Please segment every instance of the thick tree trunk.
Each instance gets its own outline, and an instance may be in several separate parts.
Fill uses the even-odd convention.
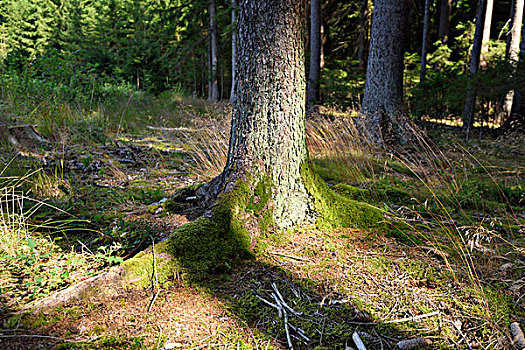
[[[489,50],[489,44],[491,27],[493,7],[493,0],[485,0],[486,4],[484,24],[483,32],[482,47],[482,52],[480,61],[480,65],[484,67],[487,63],[486,60],[486,56]]]
[[[512,68],[515,69],[519,59],[518,52],[519,54],[520,36],[523,18],[524,0],[515,0],[512,2],[511,21],[511,28],[507,37],[506,58]],[[504,100],[503,109],[506,115],[509,117],[512,109],[512,103],[514,94],[514,90],[510,90],[506,95]]]
[[[369,54],[364,94],[358,128],[366,130],[369,141],[375,145],[392,144],[406,145],[414,139],[413,126],[407,115],[403,99],[404,39],[406,16],[408,12],[408,1],[404,0],[389,1],[385,0],[375,0],[372,23]]]
[[[237,12],[238,4],[237,0],[232,0],[232,28],[233,26],[232,33],[232,83],[230,97],[230,102],[233,103],[235,98],[235,85],[236,77],[235,73],[236,67],[236,56],[237,34]]]
[[[449,33],[450,29],[450,24],[451,6],[452,0],[441,0],[441,7],[440,18],[439,31],[438,35],[440,40],[445,44],[448,40]]]
[[[366,48],[368,32],[368,0],[363,0],[361,8],[360,24],[359,41],[358,52],[359,70],[365,70],[366,66]]]
[[[484,26],[484,22],[486,5],[486,0],[480,0],[478,6],[476,17],[476,25],[471,55],[470,68],[470,82],[467,91],[467,95],[463,115],[463,130],[465,134],[468,140],[470,129],[474,121],[474,113],[476,97],[475,81],[475,77],[478,71],[480,60],[481,51]]]
[[[209,6],[210,24],[210,76],[209,95],[208,99],[214,101],[219,100],[219,92],[217,74],[218,51],[217,46],[217,36],[216,13],[216,7],[215,0],[210,0]]]
[[[274,223],[279,229],[314,222],[315,216],[310,196],[303,182],[300,168],[307,163],[307,154],[305,130],[305,84],[304,45],[305,3],[301,0],[277,0],[261,1],[241,0],[239,5],[237,55],[236,76],[244,78],[236,80],[236,97],[234,103],[228,159],[224,171],[205,188],[206,195],[213,197],[221,193],[228,193],[239,187],[239,183],[246,183],[251,192],[255,187],[262,186],[270,195],[271,201],[267,203],[262,199],[267,194],[259,194],[256,202],[267,210],[271,210]]]
[[[311,0],[310,5],[310,61],[308,82],[307,97],[309,103],[314,103],[319,100],[320,71],[321,63],[321,15],[320,0]]]

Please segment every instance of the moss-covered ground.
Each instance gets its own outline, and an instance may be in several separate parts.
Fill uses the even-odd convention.
[[[508,325],[515,320],[525,326],[525,192],[523,181],[525,166],[523,150],[487,136],[464,143],[456,131],[428,125],[427,130],[437,144],[414,158],[378,154],[356,144],[343,118],[328,122],[321,117],[308,123],[309,162],[302,173],[321,216],[318,225],[279,232],[273,230],[267,179],[260,180],[249,194],[240,182],[236,191],[221,199],[209,218],[197,218],[194,194],[199,184],[215,176],[224,165],[229,113],[228,106],[189,99],[170,100],[135,106],[133,110],[142,116],[133,123],[104,130],[89,124],[91,119],[69,125],[66,137],[52,137],[44,127],[41,135],[50,141],[22,140],[23,148],[4,146],[0,155],[7,165],[1,174],[3,234],[0,243],[0,348],[13,349],[150,349],[177,348],[288,349],[287,330],[295,349],[342,349],[353,344],[351,337],[356,330],[370,349],[389,349],[401,340],[420,336],[432,341],[434,348],[481,348],[508,349]],[[35,315],[15,313],[28,304],[106,270],[111,265],[124,266],[123,284]],[[151,112],[151,105],[166,103]],[[167,106],[179,113],[167,114]]]

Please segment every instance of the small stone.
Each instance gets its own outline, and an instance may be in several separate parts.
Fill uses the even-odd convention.
[[[163,348],[164,349],[169,350],[167,349],[172,349],[179,348],[183,346],[183,344],[176,342],[174,343],[166,343]]]
[[[498,269],[501,272],[506,272],[511,270],[515,268],[514,264],[510,263],[506,263],[500,266]]]

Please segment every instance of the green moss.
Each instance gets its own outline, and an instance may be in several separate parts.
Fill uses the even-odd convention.
[[[340,226],[345,227],[374,228],[382,228],[386,227],[384,218],[381,210],[368,204],[360,202],[344,197],[330,189],[324,182],[310,167],[309,163],[304,163],[301,168],[301,173],[304,184],[312,196],[315,209],[319,214],[317,221],[317,225],[322,228],[328,228]]]
[[[222,272],[229,271],[236,262],[253,256],[249,249],[251,241],[250,236],[244,225],[244,221],[239,216],[244,213],[249,195],[249,180],[236,182],[235,190],[220,195],[213,209],[211,218],[200,218],[175,230],[170,237],[170,251],[184,267],[205,272]]]
[[[178,212],[183,208],[182,204],[173,200],[169,199],[162,203],[162,206],[165,211],[170,213],[174,213]]]
[[[153,255],[150,249],[139,253],[134,257],[122,263],[122,266],[124,270],[124,279],[127,284],[140,288],[149,287],[154,279],[154,266]],[[181,268],[180,264],[172,257],[169,241],[165,241],[155,245],[155,266],[157,279],[160,284],[167,282],[169,278],[175,275]]]
[[[363,189],[356,187],[344,184],[339,184],[333,187],[333,189],[338,193],[350,199],[359,200],[363,200],[370,197],[370,191],[366,189]]]

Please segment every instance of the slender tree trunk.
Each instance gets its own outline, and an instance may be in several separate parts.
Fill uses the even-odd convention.
[[[238,4],[237,0],[232,0],[232,57],[232,83],[230,97],[230,102],[233,103],[235,96],[235,83],[236,77],[235,73],[236,67],[236,57],[237,35],[237,12]]]
[[[519,56],[520,35],[523,18],[524,0],[515,0],[512,2],[511,21],[511,28],[507,37],[506,58],[512,68],[515,69],[518,62]],[[506,95],[504,100],[503,109],[508,118],[510,115],[512,108],[512,103],[514,94],[514,90],[510,90]]]
[[[491,27],[493,7],[493,0],[486,0],[486,6],[484,24],[483,32],[482,47],[482,52],[480,62],[480,66],[486,66],[487,62],[486,61],[486,56],[489,50],[489,44]]]
[[[450,24],[451,6],[452,0],[441,0],[440,22],[439,27],[439,31],[438,35],[440,40],[445,44],[448,40],[449,33],[450,29]]]
[[[486,4],[486,0],[480,0],[478,6],[476,17],[476,25],[471,55],[470,68],[470,81],[467,90],[467,95],[463,115],[463,131],[465,132],[466,138],[468,141],[470,129],[474,121],[474,113],[476,98],[475,78],[479,67],[483,35]]]
[[[504,130],[509,128],[516,122],[518,122],[525,126],[525,90],[523,87],[523,80],[525,76],[525,26],[522,27],[520,44],[519,61],[517,67],[517,72],[521,79],[519,84],[517,84],[517,88],[514,93],[512,105],[511,116],[507,120],[503,126]]]
[[[394,145],[404,145],[414,140],[414,129],[405,108],[403,95],[404,41],[406,18],[408,11],[408,0],[375,0],[372,22],[369,55],[367,69],[365,87],[358,127],[367,132],[367,136],[370,142],[377,145],[389,144]]]
[[[210,81],[209,100],[216,101],[219,99],[219,93],[217,73],[218,50],[217,47],[217,36],[216,13],[216,7],[215,0],[210,0],[209,6],[210,24]]]
[[[424,17],[423,30],[422,45],[421,56],[420,79],[420,91],[426,77],[427,55],[428,30],[429,26],[430,8],[430,4],[431,0],[425,0]],[[423,112],[422,99],[421,97],[417,102],[416,107],[416,114],[419,119]]]
[[[428,31],[429,27],[430,8],[430,4],[431,0],[425,0],[424,18],[423,31],[422,45],[421,58],[420,79],[420,83],[424,82],[426,76],[427,54]]]
[[[307,95],[308,103],[314,103],[319,100],[319,91],[321,59],[321,15],[320,0],[310,0],[310,7],[310,62],[308,82],[308,90]]]
[[[368,32],[368,0],[363,0],[361,8],[359,41],[358,52],[359,70],[365,70],[366,66],[366,48]]]

